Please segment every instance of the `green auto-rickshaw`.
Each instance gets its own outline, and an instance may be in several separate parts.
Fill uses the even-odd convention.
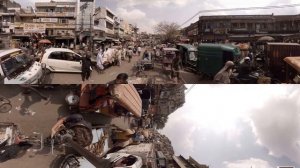
[[[196,69],[197,73],[210,77],[212,77],[216,75],[225,64],[228,61],[238,62],[240,60],[241,52],[239,48],[230,44],[213,44],[203,43],[205,44],[200,44],[198,47],[198,54],[197,65]]]
[[[185,68],[189,68],[196,69],[197,65],[197,48],[195,46],[188,44],[177,44],[177,49],[179,50],[181,57],[182,63]]]

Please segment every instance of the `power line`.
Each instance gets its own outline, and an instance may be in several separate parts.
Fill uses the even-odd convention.
[[[182,24],[181,24],[180,28],[181,27],[192,20],[193,19],[197,16],[202,13],[218,12],[227,11],[233,11],[248,10],[252,10],[265,9],[263,10],[270,9],[277,9],[282,8],[299,7],[300,5],[300,4],[291,4],[289,5],[284,5],[272,6],[256,7],[239,8],[235,8],[219,9],[205,10],[201,10],[194,15]]]
[[[197,84],[193,84],[185,93],[186,97],[187,95],[196,85]]]

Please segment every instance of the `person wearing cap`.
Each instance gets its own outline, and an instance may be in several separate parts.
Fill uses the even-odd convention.
[[[252,69],[251,63],[251,59],[249,57],[245,57],[244,60],[244,62],[239,66],[238,71],[239,75],[237,76],[240,78],[248,78],[250,73],[251,73]]]
[[[234,63],[231,61],[227,61],[224,67],[215,75],[214,80],[216,83],[221,84],[229,84],[231,83],[230,78],[232,74],[232,70],[234,66]]]

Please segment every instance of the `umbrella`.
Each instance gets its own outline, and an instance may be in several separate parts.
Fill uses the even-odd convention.
[[[50,43],[52,42],[47,39],[43,39],[39,41],[39,44],[52,44]]]
[[[261,42],[275,41],[275,39],[273,37],[269,36],[263,36],[264,37],[261,37],[257,40]]]

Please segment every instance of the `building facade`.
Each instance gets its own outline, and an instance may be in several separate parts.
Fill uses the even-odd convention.
[[[159,108],[159,113],[163,114],[168,115],[174,112],[179,108],[185,103],[185,93],[186,87],[183,85],[163,85],[160,90],[159,100],[158,104]]]
[[[120,24],[120,20],[118,20],[116,14],[109,9],[107,8],[102,7],[98,7],[96,10],[95,21],[95,26],[94,30],[98,32],[99,32],[100,37],[111,38],[115,38],[115,27]]]
[[[209,166],[207,165],[199,164],[196,160],[191,157],[188,158],[190,159],[185,159],[184,157],[180,155],[181,156],[175,156],[174,154],[173,159],[175,163],[175,166],[173,167],[184,168],[209,168]]]
[[[14,24],[17,18],[16,16],[16,12],[19,12],[21,8],[21,6],[17,3],[13,1],[9,0],[1,0],[0,3],[0,33],[9,34],[15,33],[14,32]]]
[[[198,32],[199,40],[204,41],[222,41],[228,39],[234,41],[255,41],[259,38],[266,35],[271,36],[280,41],[285,37],[291,36],[295,34],[300,32],[300,15],[275,15],[235,15],[213,16],[200,16],[198,24]]]
[[[61,1],[57,2],[51,1],[49,2],[39,2],[35,3],[35,9],[32,8],[22,9],[17,15],[19,18],[15,25],[15,35],[14,33],[15,38],[28,36],[32,34],[43,34],[44,36],[58,44],[64,43],[66,45],[70,45],[70,43],[74,43],[76,36],[75,27],[76,29],[76,2],[65,2]]]
[[[194,23],[193,23],[187,27],[182,30],[183,35],[189,39],[189,42],[193,43],[194,42],[198,42],[199,40],[199,32],[198,34],[199,29],[198,27],[199,23],[198,21]]]

